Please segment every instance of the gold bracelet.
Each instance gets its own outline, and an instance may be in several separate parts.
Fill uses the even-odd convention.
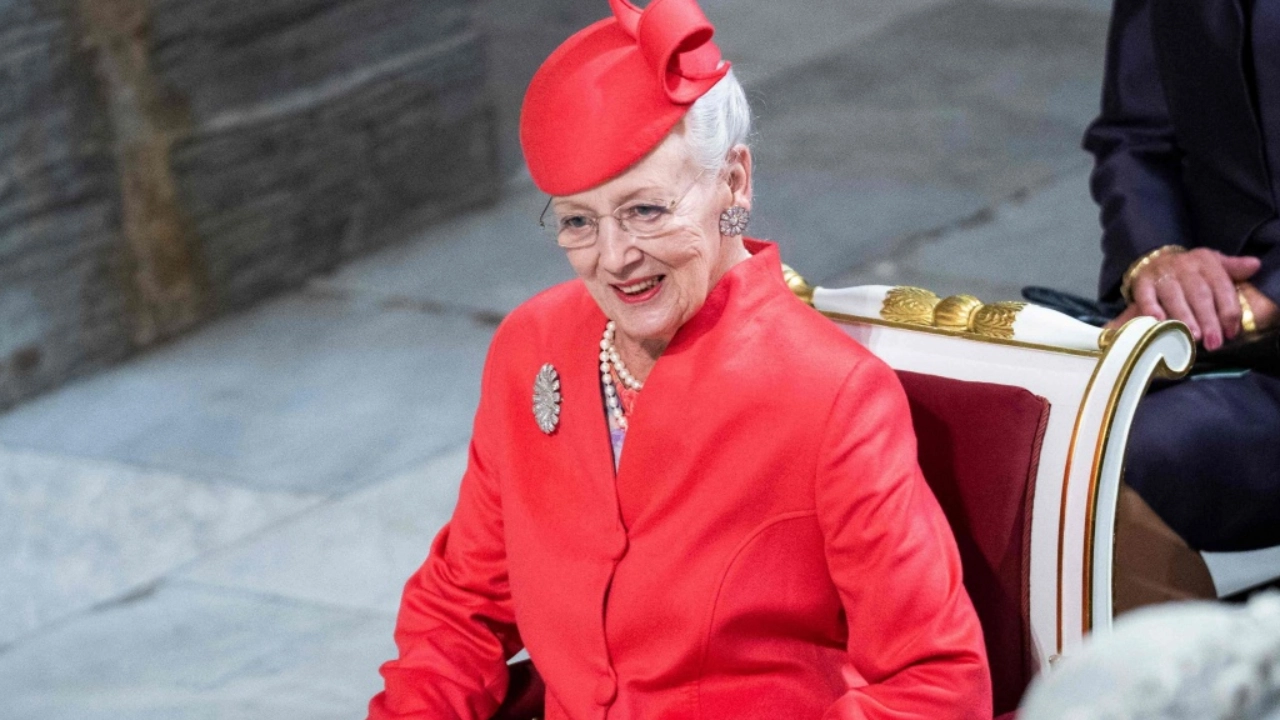
[[[1241,285],[1236,285],[1236,292],[1241,311],[1241,325],[1243,330],[1248,333],[1252,333],[1257,332],[1257,328],[1256,319],[1250,303],[1247,298]]]
[[[1160,247],[1145,254],[1131,264],[1122,277],[1120,292],[1125,301],[1131,303],[1133,299],[1131,293],[1132,283],[1138,273],[1159,256],[1166,254],[1177,254],[1185,252],[1185,247],[1175,244],[1171,244]]]

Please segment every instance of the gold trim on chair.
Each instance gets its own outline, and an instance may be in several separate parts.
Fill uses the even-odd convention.
[[[912,325],[931,326],[935,325],[936,309],[941,299],[931,291],[914,287],[901,286],[893,288],[886,294],[880,314],[882,318],[888,321]]]
[[[1014,339],[1014,324],[1020,312],[1026,307],[1026,303],[1008,301],[988,304],[979,307],[975,312],[971,323],[975,334],[1006,339]]]
[[[933,326],[942,329],[957,333],[972,332],[972,319],[977,310],[984,305],[977,297],[965,294],[948,296],[938,303],[934,310]]]
[[[1152,374],[1145,382],[1139,396],[1145,395],[1152,379],[1181,379],[1189,372],[1195,358],[1195,345],[1193,337],[1186,325],[1178,321],[1163,321],[1151,327],[1144,333],[1126,359],[1108,398],[1093,459],[1085,520],[1082,624],[1084,633],[1092,631],[1094,623],[1093,580],[1095,573],[1093,554],[1095,544],[1099,478],[1110,440],[1122,393],[1126,388],[1138,362],[1153,343],[1161,336],[1168,332],[1181,332],[1191,345],[1191,356],[1184,370],[1178,371],[1170,367],[1165,356],[1160,356]]]
[[[1081,357],[1097,358],[1104,354],[1099,350],[1086,350],[1014,340],[1006,340],[1001,338],[967,333],[962,333],[928,326],[924,326],[829,311],[820,311],[825,316],[833,320],[845,322],[908,329],[914,331],[978,342],[1050,352]]]
[[[1064,653],[1064,596],[1065,558],[1069,489],[1075,457],[1074,453],[1069,451],[1064,466],[1059,509],[1057,552],[1056,623],[1056,647],[1059,657]],[[1076,446],[1084,419],[1085,402],[1091,395],[1102,368],[1100,360],[1093,368],[1082,396],[1082,402],[1077,408],[1068,447],[1073,450]],[[1088,563],[1087,557],[1083,562]]]
[[[794,294],[808,305],[813,306],[813,296],[814,288],[808,284],[804,278],[792,268],[786,264],[782,264],[782,272],[784,281],[792,292]]]
[[[1019,346],[1100,358],[1113,336],[1058,312],[1018,301],[984,303],[975,296],[962,294],[941,298],[930,290],[908,286],[860,286],[838,290],[811,287],[794,269],[784,266],[783,275],[788,285],[797,296],[829,317],[835,319],[910,328],[987,341],[1009,342]]]

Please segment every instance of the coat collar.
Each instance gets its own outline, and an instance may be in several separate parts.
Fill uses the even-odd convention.
[[[629,427],[620,464],[615,475],[604,405],[600,390],[599,345],[607,318],[581,284],[574,306],[549,329],[560,339],[553,363],[562,371],[562,421],[556,433],[562,442],[558,452],[566,454],[589,487],[580,490],[598,498],[603,492],[617,501],[618,519],[629,528],[651,503],[653,497],[677,490],[652,486],[653,469],[672,453],[683,452],[681,430],[700,413],[716,403],[715,374],[699,364],[712,350],[732,341],[753,311],[772,298],[790,294],[783,280],[778,250],[773,243],[747,239],[743,242],[752,256],[731,268],[716,284],[697,313],[681,327],[648,376]],[[703,405],[691,409],[690,402]]]
[[[686,352],[709,334],[731,330],[721,319],[734,308],[750,307],[775,294],[778,286],[785,287],[777,244],[747,238],[744,243],[751,257],[737,264],[728,271],[710,292],[701,309],[680,328],[654,368],[655,373],[666,358]]]

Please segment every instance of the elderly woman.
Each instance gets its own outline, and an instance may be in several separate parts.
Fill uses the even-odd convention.
[[[381,668],[387,686],[369,705],[372,718],[489,718],[508,692],[507,660],[525,647],[546,683],[546,718],[991,718],[991,691],[980,628],[961,581],[959,558],[946,521],[920,474],[907,402],[893,372],[794,296],[783,282],[776,247],[742,237],[752,203],[752,154],[745,144],[750,117],[743,91],[710,41],[713,29],[692,0],[656,0],[642,12],[624,0],[611,0],[614,16],[576,33],[551,55],[531,81],[521,119],[521,142],[534,182],[552,197],[541,219],[579,277],[544,292],[514,311],[497,330],[485,367],[469,462],[454,515],[405,589],[395,635],[401,655]]]

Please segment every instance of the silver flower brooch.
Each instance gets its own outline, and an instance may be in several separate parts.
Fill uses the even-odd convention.
[[[540,430],[549,435],[556,429],[559,420],[561,396],[560,389],[560,382],[557,371],[551,364],[544,364],[539,371],[534,381],[533,398],[533,413]]]

